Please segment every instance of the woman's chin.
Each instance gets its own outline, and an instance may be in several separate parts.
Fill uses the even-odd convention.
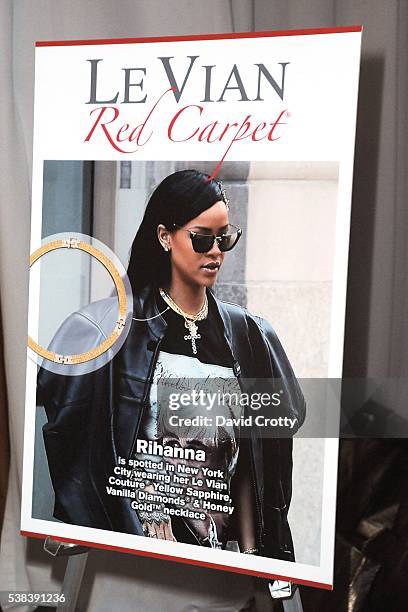
[[[200,273],[202,285],[206,287],[211,287],[216,283],[218,276],[218,269],[214,270],[203,268],[201,270],[201,275]]]
[[[205,279],[205,281],[201,284],[205,287],[209,288],[213,287],[216,283],[217,277],[216,277],[212,279]]]

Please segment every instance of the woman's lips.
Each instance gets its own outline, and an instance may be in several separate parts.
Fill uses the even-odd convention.
[[[208,274],[213,275],[215,275],[219,271],[221,263],[217,262],[209,262],[200,267]]]

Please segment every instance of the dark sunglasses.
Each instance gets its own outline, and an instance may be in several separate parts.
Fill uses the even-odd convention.
[[[242,228],[230,224],[229,229],[236,230],[230,233],[226,233],[219,236],[208,234],[200,234],[192,230],[183,228],[176,224],[172,224],[175,228],[180,229],[189,233],[192,244],[193,250],[198,253],[205,253],[211,250],[216,240],[221,252],[226,252],[231,250],[237,243],[242,234]]]

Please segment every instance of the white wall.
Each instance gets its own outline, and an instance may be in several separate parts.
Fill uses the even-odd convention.
[[[277,331],[298,377],[327,377],[328,349],[337,190],[337,163],[276,163],[252,162],[248,180],[249,190],[247,244],[247,265],[246,274],[248,309],[265,317]]]

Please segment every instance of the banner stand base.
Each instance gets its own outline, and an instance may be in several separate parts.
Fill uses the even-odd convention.
[[[88,557],[89,548],[75,544],[63,542],[56,540],[51,537],[47,537],[43,546],[45,552],[52,556],[69,556],[60,593],[65,596],[65,602],[60,602],[57,607],[57,611],[70,612],[75,612]],[[297,589],[293,596],[287,599],[275,600],[281,602],[283,607],[284,612],[303,612],[299,590]],[[261,597],[262,601],[259,601],[259,593],[256,594],[256,600],[257,604],[261,604],[261,609],[265,609],[265,599],[267,596],[271,612],[274,608],[274,601],[270,595],[265,592]]]

